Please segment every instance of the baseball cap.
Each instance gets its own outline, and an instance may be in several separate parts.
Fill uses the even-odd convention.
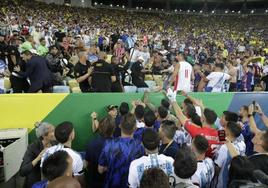
[[[118,106],[114,105],[108,105],[107,108],[108,111],[113,110],[115,107],[117,110]]]

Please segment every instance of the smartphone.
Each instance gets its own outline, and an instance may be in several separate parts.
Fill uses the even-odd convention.
[[[257,111],[258,110],[258,106],[256,105],[256,101],[252,101],[254,102],[252,103],[254,107],[254,111]]]
[[[226,141],[226,135],[225,130],[219,130],[218,133],[219,141],[221,142]]]

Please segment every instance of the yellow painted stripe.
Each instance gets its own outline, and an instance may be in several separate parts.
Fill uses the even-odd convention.
[[[60,103],[61,103],[68,94],[11,94],[9,95],[0,95],[0,129],[13,128],[28,128],[30,132],[30,130],[34,128],[34,123],[42,120]]]

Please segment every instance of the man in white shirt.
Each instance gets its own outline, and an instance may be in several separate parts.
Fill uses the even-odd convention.
[[[228,179],[229,175],[228,168],[232,159],[230,153],[226,144],[225,144],[220,146],[220,147],[216,153],[214,162],[219,169],[220,171],[218,178],[217,188],[227,188]],[[225,131],[226,137],[231,143],[235,148],[238,153],[243,156],[245,155],[246,146],[243,140],[239,139],[240,133],[241,135],[242,130],[240,125],[234,122],[228,122],[225,128]]]
[[[131,188],[135,188],[139,187],[141,179],[145,170],[156,167],[161,169],[169,176],[174,173],[173,164],[174,160],[170,157],[168,157],[162,154],[160,156],[158,153],[158,148],[160,141],[158,134],[153,130],[151,129],[145,129],[143,134],[142,141],[147,156],[144,156],[131,162],[129,170],[129,174],[128,178],[129,186]]]
[[[201,188],[209,188],[210,186],[210,184],[214,176],[215,172],[214,164],[212,160],[212,159],[209,158],[205,156],[206,153],[208,149],[209,145],[208,140],[203,136],[199,135],[195,137],[192,142],[192,149],[194,152],[196,156],[197,160],[197,170],[193,176],[191,178],[192,182],[196,185],[197,185]]]
[[[230,75],[223,72],[224,70],[224,65],[222,63],[219,63],[215,64],[215,71],[210,73],[207,77],[204,78],[204,81],[208,82],[207,86],[205,90],[208,92],[222,92],[224,88],[224,85],[225,81],[230,79],[231,78]],[[210,88],[212,89],[207,89]]]
[[[64,122],[60,124],[55,128],[55,135],[56,139],[59,143],[60,144],[51,147],[46,150],[42,157],[40,166],[42,167],[43,165],[44,160],[54,153],[58,151],[63,150],[67,152],[71,157],[73,161],[73,175],[78,179],[81,184],[84,184],[83,173],[83,162],[81,156],[75,151],[71,149],[72,141],[74,140],[75,136],[73,125],[71,122]]]

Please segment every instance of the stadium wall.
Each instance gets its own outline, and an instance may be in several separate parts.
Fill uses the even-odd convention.
[[[90,113],[96,111],[99,115],[99,117],[104,117],[106,114],[106,106],[110,104],[119,105],[124,101],[130,104],[132,100],[142,99],[143,95],[138,93],[129,94],[113,93],[114,94],[106,93],[93,93],[91,94],[18,94],[0,95],[0,102],[1,106],[0,111],[0,129],[13,128],[28,128],[30,141],[35,139],[34,123],[38,121],[46,121],[56,125],[64,121],[70,121],[74,124],[76,132],[76,138],[73,144],[74,148],[80,151],[84,149],[88,141],[94,136],[91,129],[91,122]],[[222,112],[227,109],[232,111],[237,112],[242,105],[248,105],[254,100],[260,104],[267,115],[268,113],[268,93],[193,93],[192,96],[202,99],[205,105],[206,106],[215,110],[220,117]],[[160,93],[150,93],[150,100],[154,105],[159,105],[164,95]],[[264,126],[261,122],[259,117],[256,117],[257,124],[260,128],[264,128]],[[178,96],[176,101],[180,102],[184,99],[182,96]]]

